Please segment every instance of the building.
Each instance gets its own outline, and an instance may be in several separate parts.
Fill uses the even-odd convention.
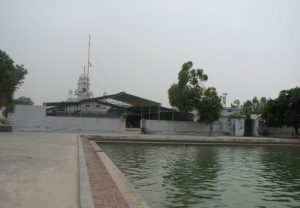
[[[41,106],[16,106],[15,112],[9,115],[10,122],[15,125],[16,129],[20,131],[90,131],[113,132],[123,133],[129,128],[140,128],[148,133],[187,134],[206,134],[210,132],[209,126],[202,123],[194,122],[194,115],[191,113],[180,112],[174,109],[163,107],[160,103],[124,92],[98,97],[94,97],[90,90],[89,69],[91,65],[89,58],[90,50],[89,48],[88,55],[87,71],[84,66],[84,71],[79,77],[76,89],[74,95],[70,90],[68,100],[60,102],[46,102]],[[214,130],[215,134],[229,134],[240,135],[241,131],[237,132],[236,123],[234,129],[228,116],[238,109],[223,109],[221,120],[214,123]],[[89,40],[89,47],[90,49],[90,38]],[[241,129],[241,124],[238,129]]]
[[[123,118],[126,122],[126,128],[140,128],[140,123],[141,119],[154,120],[188,121],[192,121],[194,116],[190,113],[185,113],[172,109],[161,106],[161,104],[157,102],[126,93],[127,92],[120,92],[120,93],[87,99],[83,99],[76,101],[54,102],[48,102],[43,105],[47,107],[46,114],[48,116],[78,117],[110,118]]]
[[[71,96],[65,101],[59,102],[46,102],[41,106],[16,106],[15,112],[9,115],[10,122],[15,125],[16,130],[21,131],[61,131],[108,132],[123,133],[132,128],[141,128],[143,132],[157,134],[188,134],[207,135],[210,131],[209,125],[202,123],[194,122],[194,115],[191,113],[180,112],[174,109],[163,107],[160,103],[124,92],[98,97],[92,97],[92,93],[88,90],[90,83],[87,75],[85,72],[79,76],[77,89],[75,91],[75,97]],[[231,116],[240,113],[241,110],[237,108],[224,108],[221,114],[220,120],[214,123],[213,127],[214,135],[223,135],[244,136],[244,119],[232,119]]]

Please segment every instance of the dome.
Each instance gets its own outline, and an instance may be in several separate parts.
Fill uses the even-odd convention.
[[[79,81],[83,80],[87,80],[88,79],[86,74],[84,73],[80,75],[79,80]]]
[[[89,84],[89,79],[86,73],[85,72],[83,73],[79,76],[78,85],[78,87],[75,92],[75,95],[77,95],[77,100],[86,99],[90,98],[91,93],[90,93],[89,89],[90,83]]]

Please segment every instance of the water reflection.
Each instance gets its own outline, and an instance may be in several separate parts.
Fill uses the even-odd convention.
[[[264,201],[277,201],[286,202],[287,205],[292,203],[296,205],[298,200],[298,207],[300,207],[300,159],[299,148],[294,148],[274,147],[272,148],[265,148],[265,149],[260,156],[261,160],[264,165],[264,174],[263,176],[268,183],[263,187],[266,189],[272,189],[272,192],[265,196]]]
[[[199,147],[191,146],[187,146],[180,154],[174,155],[174,159],[169,162],[168,167],[166,167],[166,171],[163,175],[163,184],[165,187],[167,193],[167,197],[165,201],[165,207],[189,207],[193,205],[202,203],[205,200],[209,200],[215,196],[215,182],[219,168],[217,160],[218,158],[216,150],[212,148]]]
[[[238,208],[243,207],[300,207],[300,147],[282,147],[228,146],[195,146],[173,145],[117,144],[101,144],[102,148],[120,169],[136,187],[151,207],[156,208],[174,208],[223,207]]]

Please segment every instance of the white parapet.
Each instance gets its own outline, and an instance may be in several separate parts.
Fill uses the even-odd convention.
[[[18,105],[16,105],[14,113],[10,113],[8,118],[10,123],[14,125],[16,131],[50,131],[73,132],[84,132],[88,131],[101,132],[111,132],[120,133],[125,132],[125,122],[120,118],[102,118],[80,117],[68,117],[50,116],[46,116],[46,111],[47,107],[44,106]]]
[[[210,126],[204,123],[195,122],[183,121],[175,121],[155,120],[146,120],[145,123],[146,128],[146,132],[156,134],[201,134],[205,135],[209,134],[210,130]],[[219,122],[215,122],[213,125],[213,133],[216,135],[221,134],[219,135],[229,134],[229,129],[228,124],[223,124]]]

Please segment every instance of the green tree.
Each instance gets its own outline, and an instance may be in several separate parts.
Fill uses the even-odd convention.
[[[5,110],[3,111],[3,115],[5,116],[9,115],[7,114],[14,111],[15,104],[16,105],[32,105],[35,103],[29,98],[25,97],[21,96],[23,97],[19,97],[18,99],[14,99],[11,103],[5,106]]]
[[[35,103],[31,100],[32,99],[27,97],[21,96],[23,97],[19,97],[19,98],[14,100],[14,104],[17,105],[32,105]]]
[[[202,93],[204,88],[202,83],[208,79],[208,75],[204,74],[203,69],[192,69],[193,65],[194,64],[190,61],[183,64],[182,68],[178,74],[178,83],[176,83],[172,84],[168,91],[170,105],[176,107],[181,111],[185,112],[189,112],[195,109],[195,103],[199,102],[201,99]]]
[[[16,89],[18,89],[23,82],[23,80],[26,74],[27,74],[27,70],[22,66],[24,65],[15,65],[14,62],[4,51],[0,50],[0,109],[6,106],[8,106],[12,104],[13,100],[13,95]]]
[[[288,90],[284,90],[280,92],[279,96],[276,99],[267,101],[267,103],[263,111],[262,115],[269,127],[270,126],[277,127],[281,127],[285,125],[289,127],[293,127],[295,130],[296,137],[299,137],[300,117],[300,88],[296,87]]]
[[[212,125],[213,121],[218,120],[220,113],[222,109],[221,100],[217,94],[216,89],[212,87],[205,89],[203,82],[208,81],[208,75],[204,74],[203,69],[193,69],[193,64],[190,60],[190,62],[184,63],[181,70],[178,75],[178,83],[172,84],[168,91],[169,97],[169,101],[171,106],[176,107],[181,111],[186,112],[190,112],[197,109],[200,119],[198,120],[210,124],[211,128],[210,135],[212,132]]]
[[[244,115],[246,115],[247,118],[250,118],[250,114],[254,113],[253,112],[253,105],[251,101],[249,100],[247,100],[247,102],[246,100],[242,106],[242,111]]]
[[[201,102],[198,103],[197,108],[198,113],[200,117],[199,120],[205,122],[210,125],[210,135],[212,135],[214,121],[218,120],[219,119],[222,108],[221,99],[218,95],[216,90],[214,87],[210,87],[205,90],[204,91]]]
[[[237,99],[232,102],[234,103],[231,103],[231,107],[234,108],[239,108],[240,106],[240,100]]]
[[[244,104],[242,106],[242,111],[244,115],[246,115],[247,118],[250,118],[250,115],[253,114],[258,114],[256,115],[262,114],[265,104],[266,106],[267,100],[265,97],[261,97],[259,100],[256,96],[251,100],[248,100],[244,102]]]

